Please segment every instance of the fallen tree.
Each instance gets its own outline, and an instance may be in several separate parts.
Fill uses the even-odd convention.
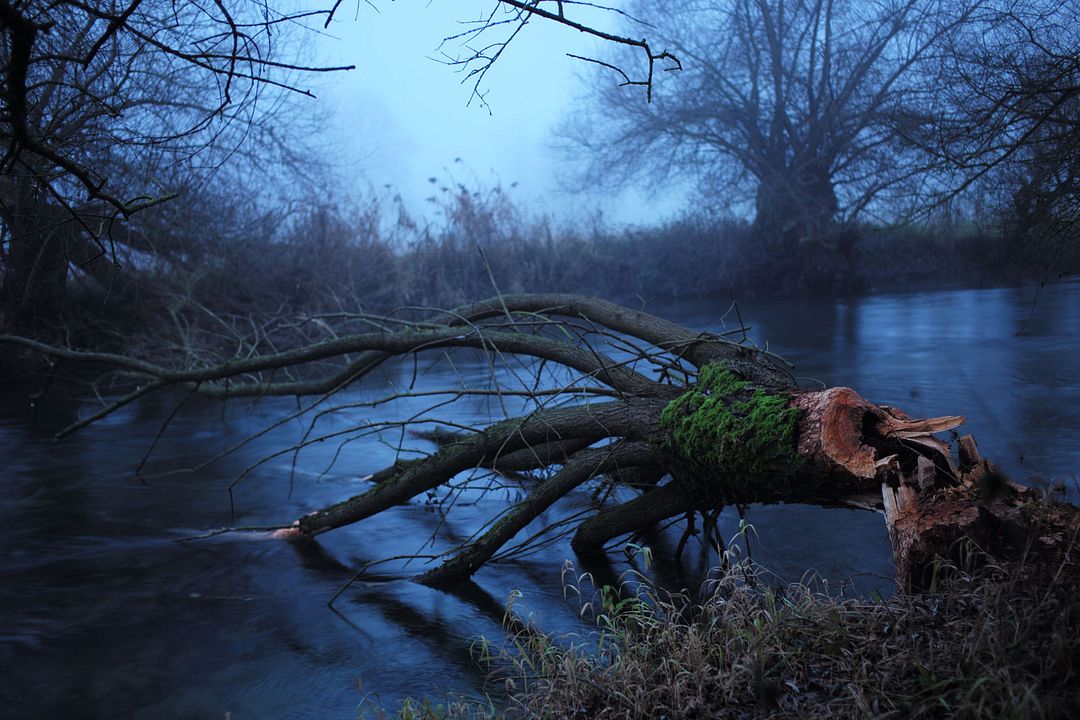
[[[320,417],[335,410],[319,407],[394,358],[471,347],[512,373],[514,387],[491,375],[487,387],[451,387],[434,392],[409,388],[364,404],[371,406],[400,397],[437,396],[431,412],[464,397],[485,396],[522,403],[527,410],[478,428],[447,422],[438,451],[424,458],[402,460],[369,476],[371,488],[284,525],[288,537],[308,538],[362,520],[448,484],[471,470],[524,474],[533,481],[528,494],[416,580],[439,586],[468,578],[557,500],[592,480],[633,488],[633,499],[604,504],[573,528],[572,546],[579,554],[601,552],[610,541],[670,518],[710,515],[723,506],[781,502],[862,508],[883,512],[892,542],[899,586],[913,592],[933,583],[941,559],[1003,563],[1034,558],[1067,559],[1080,528],[1078,511],[1004,478],[977,450],[973,437],[955,435],[962,416],[913,419],[897,408],[873,404],[848,387],[808,390],[797,386],[784,360],[748,342],[744,327],[725,333],[698,332],[655,316],[597,299],[570,295],[502,295],[480,303],[425,315],[352,318],[377,329],[343,334],[288,349],[181,367],[118,355],[61,348],[18,337],[0,335],[0,342],[19,345],[60,360],[94,363],[140,378],[141,385],[68,429],[84,426],[155,390],[182,385],[193,393],[222,399],[274,395],[315,396],[301,411]],[[403,429],[431,422],[430,412],[395,424]],[[937,436],[952,431],[952,444]],[[323,438],[306,436],[300,446]]]

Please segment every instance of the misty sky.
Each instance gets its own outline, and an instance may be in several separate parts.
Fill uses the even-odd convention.
[[[581,77],[592,69],[565,53],[603,57],[611,51],[598,41],[553,23],[534,21],[513,42],[483,83],[491,113],[474,100],[470,107],[471,84],[462,84],[463,75],[433,59],[443,37],[466,29],[462,21],[474,19],[492,7],[492,0],[378,1],[376,10],[364,2],[340,15],[314,50],[318,63],[357,65],[357,70],[332,76],[319,91],[318,110],[332,117],[329,141],[333,160],[346,165],[360,191],[392,185],[413,212],[422,212],[436,187],[427,180],[431,177],[487,187],[499,182],[518,200],[569,223],[586,216],[599,206],[608,220],[623,223],[648,222],[672,215],[684,203],[682,192],[662,189],[629,191],[614,199],[609,193],[568,192],[565,188],[574,168],[554,151],[556,125],[567,116],[584,87]],[[590,19],[614,30],[613,18],[604,15]],[[443,49],[450,54],[460,53],[461,44],[449,44]]]

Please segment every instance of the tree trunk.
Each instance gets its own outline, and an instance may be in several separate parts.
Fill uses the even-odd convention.
[[[3,204],[3,218],[9,240],[8,250],[5,257],[3,281],[0,287],[0,306],[6,327],[12,332],[41,335],[43,330],[58,328],[67,287],[68,271],[68,259],[65,241],[67,222],[57,222],[53,212],[39,212],[33,189],[20,183],[9,189],[10,195]]]
[[[760,177],[756,194],[754,232],[759,242],[763,244],[773,272],[792,284],[802,287],[819,285],[831,286],[844,269],[833,239],[835,218],[838,208],[838,200],[827,168],[819,167],[821,161],[793,167],[781,166]]]
[[[897,408],[872,404],[847,387],[817,391],[753,389],[730,374],[721,375],[704,370],[696,386],[666,408],[659,441],[674,479],[667,492],[643,496],[637,508],[621,508],[583,524],[574,539],[575,550],[587,552],[632,529],[634,513],[670,516],[709,505],[792,502],[820,505],[879,509],[884,515],[893,548],[898,586],[909,592],[929,589],[944,567],[971,569],[977,563],[1017,564],[1028,558],[1062,557],[1080,530],[1080,515],[1075,507],[1045,500],[1040,493],[1007,480],[979,454],[972,436],[958,437],[955,448],[934,435],[954,429],[965,420],[960,415],[914,420]],[[774,405],[770,419],[766,398],[784,399]],[[789,413],[790,427],[783,427],[782,413]]]
[[[802,243],[823,240],[828,234],[830,226],[838,208],[838,202],[832,181],[827,172],[815,167],[802,167],[798,168],[780,167],[760,179],[756,196],[756,211],[755,226],[769,246],[778,250],[790,249]]]

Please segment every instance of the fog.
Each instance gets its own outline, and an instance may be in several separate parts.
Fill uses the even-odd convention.
[[[474,187],[501,184],[514,198],[538,213],[573,223],[601,211],[611,223],[659,222],[683,208],[690,192],[686,184],[674,183],[644,189],[635,185],[618,193],[592,192],[577,179],[581,165],[557,148],[558,127],[583,100],[587,87],[586,76],[596,74],[596,67],[567,55],[606,58],[612,51],[602,41],[550,23],[535,21],[514,39],[478,87],[483,99],[473,94],[475,79],[446,61],[465,52],[462,40],[443,40],[466,29],[491,6],[479,0],[456,2],[381,2],[375,7],[361,2],[353,13],[343,12],[320,37],[311,50],[315,64],[331,66],[356,64],[356,69],[316,80],[318,99],[305,105],[327,119],[327,159],[339,168],[356,191],[385,190],[387,184],[416,213],[430,212],[429,198],[441,186],[459,182]],[[619,26],[609,13],[587,12],[581,16],[613,31]],[[644,98],[644,89],[628,87],[625,91]],[[620,79],[610,72],[612,84]]]

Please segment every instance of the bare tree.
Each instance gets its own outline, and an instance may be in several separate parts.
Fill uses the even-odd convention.
[[[978,199],[989,210],[1005,220],[1005,231],[1027,247],[1016,247],[1017,254],[1028,253],[1050,271],[1066,244],[1075,240],[1080,211],[1080,45],[1075,29],[1080,25],[1080,8],[1074,3],[1045,0],[1022,2],[995,0],[987,5],[981,22],[955,35],[942,60],[934,85],[938,88],[934,113],[910,120],[905,130],[912,143],[924,148],[938,160],[932,200],[946,201]]]
[[[706,202],[720,203],[719,197],[751,199],[760,238],[778,265],[802,261],[801,245],[836,247],[835,224],[859,216],[889,195],[907,191],[927,157],[906,140],[896,121],[912,108],[927,106],[930,71],[949,37],[974,18],[983,1],[979,0],[682,0],[654,14],[668,45],[687,68],[655,90],[653,103],[645,107],[598,78],[594,96],[570,131],[574,149],[583,148],[591,158],[589,179],[618,181],[637,175],[655,183],[684,173],[700,179]],[[850,243],[838,249],[850,254]]]
[[[240,153],[267,165],[298,153],[280,133],[280,125],[295,122],[297,115],[280,116],[289,99],[313,94],[300,84],[308,74],[348,69],[305,64],[299,60],[296,28],[312,30],[329,24],[343,3],[330,1],[314,7],[247,0],[205,3],[154,0],[64,0],[48,3],[31,0],[1,0],[0,5],[2,77],[0,135],[5,150],[0,161],[0,214],[3,236],[1,306],[7,325],[29,333],[57,323],[71,265],[111,282],[115,279],[119,241],[146,253],[160,251],[160,243],[140,232],[116,234],[113,230],[139,212],[175,197],[179,188],[193,183],[192,174],[235,164]],[[483,76],[512,40],[534,17],[643,52],[649,69],[642,84],[651,89],[652,64],[669,56],[653,52],[647,41],[610,34],[578,21],[573,15],[577,2],[498,0],[460,37],[466,49],[452,60],[476,79],[472,91],[479,96]],[[504,28],[509,35],[477,47]]]
[[[596,58],[570,54],[572,58],[602,66],[617,73],[622,79],[620,86],[644,89],[645,100],[651,101],[657,70],[681,70],[681,63],[677,56],[666,49],[657,50],[647,38],[639,38],[630,31],[622,34],[600,28],[576,16],[575,12],[588,11],[612,14],[630,23],[633,31],[653,26],[626,11],[616,7],[580,0],[498,0],[494,7],[474,21],[463,32],[446,37],[442,46],[459,43],[464,47],[464,52],[444,53],[445,61],[465,73],[464,82],[472,82],[472,98],[486,105],[482,86],[485,76],[509,45],[533,19],[554,23],[627,50],[627,55],[617,64]]]
[[[147,394],[171,386],[216,399],[288,394],[311,398],[255,436],[304,417],[307,429],[300,442],[271,456],[289,455],[312,445],[338,442],[339,452],[361,438],[398,438],[400,459],[388,468],[369,468],[368,490],[275,528],[288,537],[309,538],[364,519],[420,496],[440,494],[439,510],[449,516],[462,493],[504,488],[509,477],[522,481],[525,497],[494,517],[466,541],[421,557],[442,562],[417,578],[423,583],[449,584],[471,576],[484,562],[508,554],[505,546],[518,536],[517,551],[573,532],[573,548],[582,553],[601,551],[609,541],[674,518],[711,517],[724,505],[787,502],[881,509],[891,534],[900,583],[912,590],[927,586],[939,556],[949,557],[965,539],[999,562],[1067,552],[1077,510],[1042,501],[1039,494],[1009,482],[978,454],[973,438],[958,439],[956,449],[934,435],[962,424],[962,416],[914,420],[898,409],[871,404],[849,388],[797,389],[783,361],[766,351],[717,333],[700,333],[652,315],[596,299],[571,295],[500,295],[486,301],[420,317],[353,315],[360,332],[335,332],[302,345],[264,355],[243,352],[216,364],[189,357],[177,364],[57,347],[9,335],[0,339],[71,362],[93,363],[139,378],[142,384],[77,422],[60,435],[89,425]],[[482,352],[493,370],[478,380],[452,387],[418,388],[414,379],[384,395],[342,393],[399,357],[438,356],[469,348]],[[589,481],[597,484],[594,507],[558,523],[524,532],[546,509]],[[400,419],[333,424],[326,420],[359,407],[391,406],[400,399],[429,402]],[[503,417],[473,427],[462,423],[453,405],[479,397],[497,401]],[[445,443],[439,452],[416,458],[401,440],[408,429],[421,429]]]
[[[311,94],[297,84],[297,73],[340,69],[304,66],[279,58],[279,50],[290,48],[288,27],[325,18],[330,10],[289,12],[248,0],[208,4],[151,0],[111,1],[5,2],[0,3],[3,31],[0,49],[4,64],[0,134],[5,150],[0,165],[0,202],[5,238],[3,304],[7,324],[26,330],[56,322],[71,262],[87,267],[99,257],[116,262],[114,226],[138,212],[173,197],[182,170],[221,164],[243,147],[254,150],[253,135],[269,140],[270,121],[284,94]]]

